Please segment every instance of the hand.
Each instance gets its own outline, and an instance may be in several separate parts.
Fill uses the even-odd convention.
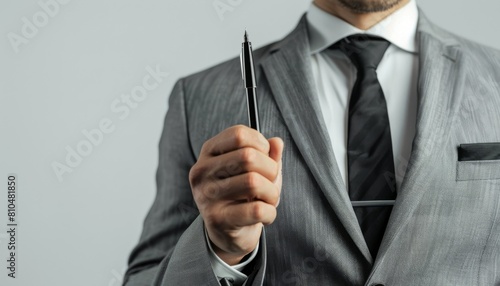
[[[263,225],[271,224],[276,218],[276,208],[279,202],[282,182],[281,169],[281,160],[283,149],[283,141],[279,138],[273,138],[268,140],[261,134],[255,130],[242,125],[238,125],[227,129],[205,142],[197,162],[190,171],[189,178],[194,198],[202,217],[214,250],[221,259],[230,265],[234,265],[240,262],[243,257],[253,251],[257,245],[261,234]]]

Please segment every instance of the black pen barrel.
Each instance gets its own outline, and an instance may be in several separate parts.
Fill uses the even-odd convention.
[[[246,88],[247,95],[247,99],[248,113],[250,127],[260,132],[260,125],[258,113],[258,106],[257,101],[256,90],[255,86],[250,88]]]
[[[250,127],[260,132],[260,127],[258,109],[257,99],[256,92],[256,81],[252,47],[250,42],[248,40],[248,36],[245,30],[244,41],[242,44],[242,52],[241,56],[242,74],[243,78],[247,96],[247,102],[249,123]]]
[[[243,55],[244,73],[244,77],[245,87],[247,88],[251,88],[256,87],[256,81],[255,74],[253,57],[252,52],[252,47],[250,42],[244,42],[243,45]]]

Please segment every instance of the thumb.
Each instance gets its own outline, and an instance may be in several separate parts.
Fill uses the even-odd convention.
[[[282,139],[277,137],[268,140],[270,145],[270,151],[269,156],[278,163],[278,172],[277,176],[274,181],[278,188],[281,195],[282,181],[282,156],[284,148],[284,143]],[[278,201],[276,205],[276,208],[279,204],[280,200],[278,198]]]
[[[273,137],[275,138],[268,139],[270,146],[269,156],[274,160],[279,163],[281,160],[284,147],[284,143],[282,139],[278,137]]]

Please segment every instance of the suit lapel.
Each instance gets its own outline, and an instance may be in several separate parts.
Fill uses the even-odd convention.
[[[428,177],[432,174],[440,171],[435,169],[435,162],[439,161],[443,153],[441,149],[444,143],[448,141],[451,128],[460,106],[462,95],[463,74],[461,68],[461,51],[457,42],[447,34],[429,22],[420,10],[418,31],[420,47],[417,118],[416,132],[405,176],[395,205],[374,267],[374,271],[383,260],[388,249],[408,221],[419,204],[424,194],[429,188]]]
[[[294,141],[314,177],[336,214],[355,244],[366,259],[370,264],[372,260],[353,210],[335,158],[319,104],[311,67],[306,18],[304,16],[297,27],[290,35],[273,47],[270,55],[262,61],[262,66],[278,107]]]

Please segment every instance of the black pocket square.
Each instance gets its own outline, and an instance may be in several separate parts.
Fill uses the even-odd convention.
[[[500,143],[476,143],[472,144],[461,144],[458,148],[458,161],[468,161],[491,160],[500,160]]]

